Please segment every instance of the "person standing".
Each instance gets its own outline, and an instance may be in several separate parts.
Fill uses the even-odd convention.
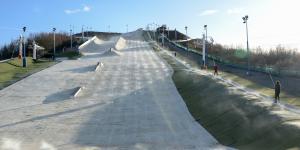
[[[280,101],[280,97],[278,96],[280,96],[281,86],[280,81],[276,81],[275,88],[275,103],[279,102]]]
[[[218,75],[218,67],[216,63],[214,66],[214,75]]]

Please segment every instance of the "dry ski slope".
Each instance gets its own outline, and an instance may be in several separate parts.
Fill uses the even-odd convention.
[[[0,91],[0,138],[1,142],[0,149],[7,150],[27,150],[40,149],[44,150],[65,149],[75,150],[80,149],[139,149],[143,150],[152,149],[228,149],[218,144],[213,137],[192,118],[176,89],[171,78],[172,69],[153,52],[147,43],[142,41],[141,30],[124,35],[124,40],[119,40],[118,46],[123,49],[104,52],[115,45],[115,41],[106,41],[99,43],[98,52],[94,50],[86,50],[85,56],[79,60],[68,60],[33,75],[11,86]],[[77,87],[84,87],[76,98],[72,97]],[[98,71],[94,72],[95,66],[100,61],[104,64]]]

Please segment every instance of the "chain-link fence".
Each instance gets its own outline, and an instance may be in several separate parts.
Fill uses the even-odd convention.
[[[173,50],[193,60],[201,65],[202,63],[202,53],[192,48],[188,48],[175,42],[168,39],[167,37],[163,36],[157,37],[159,36],[154,37],[154,35],[159,35],[149,32],[148,33],[148,34],[151,38],[161,42],[163,37],[164,39],[164,46],[166,46],[172,50]],[[270,74],[277,76],[291,76],[300,77],[300,72],[298,71],[287,70],[265,66],[250,66],[249,69],[253,72],[258,72]],[[247,70],[248,66],[247,65],[239,64],[226,60],[223,59],[219,57],[213,56],[215,55],[206,54],[206,56],[207,60],[211,62],[215,62],[221,65],[222,65],[239,69]],[[208,65],[213,65],[213,63],[208,63]]]

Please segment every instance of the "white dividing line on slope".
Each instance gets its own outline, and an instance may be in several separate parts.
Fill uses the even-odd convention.
[[[274,100],[272,97],[262,94],[252,89],[244,87],[244,86],[229,79],[226,79],[222,77],[218,76],[217,77],[213,75],[213,73],[206,71],[194,68],[186,62],[174,56],[171,52],[160,47],[160,49],[162,49],[164,53],[170,56],[182,64],[186,67],[188,71],[194,72],[211,78],[218,81],[225,83],[234,87],[238,90],[243,91],[245,95],[252,95],[262,99],[268,102],[273,104]],[[279,102],[281,103],[277,103],[281,108],[294,113],[300,114],[300,109],[294,106],[287,104],[283,102]]]

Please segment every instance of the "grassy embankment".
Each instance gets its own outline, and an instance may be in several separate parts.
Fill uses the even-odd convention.
[[[219,67],[220,69],[220,76],[233,81],[247,88],[252,89],[258,92],[263,95],[265,95],[270,97],[274,97],[274,86],[272,81],[269,75],[264,73],[252,72],[250,76],[246,75],[246,70],[231,68],[233,67],[228,67],[220,65]],[[299,77],[275,76],[272,76],[273,81],[280,80],[282,85],[281,100],[282,101],[288,104],[300,107],[300,91],[299,87],[300,79]],[[178,57],[186,62],[192,66],[196,68],[200,68],[199,64],[177,53],[177,57]],[[211,67],[210,66],[209,71],[213,72]],[[208,63],[213,64],[213,61]]]
[[[267,96],[274,97],[274,90],[272,81],[269,75],[265,74],[257,73],[253,73],[253,75],[252,76],[248,76],[243,73],[236,72],[232,71],[226,72],[226,70],[221,72],[221,76],[227,79],[229,79],[244,86],[245,87],[252,89],[262,94]],[[300,81],[300,79],[293,77],[280,77],[272,76],[274,82],[277,80],[281,81],[282,85],[282,91],[280,96],[282,101],[288,104],[300,107],[300,93],[299,89],[297,85]]]
[[[300,149],[300,128],[290,124],[292,123],[299,123],[300,117],[286,115],[284,118],[274,114],[274,111],[280,111],[278,106],[261,106],[254,102],[261,101],[257,98],[247,98],[241,93],[229,91],[229,85],[226,85],[219,83],[212,79],[187,70],[183,65],[179,63],[169,56],[159,53],[172,67],[174,69],[173,80],[179,92],[183,98],[189,110],[195,119],[204,127],[220,142],[225,145],[241,149],[270,149],[274,150],[279,149]]]
[[[21,79],[39,71],[51,66],[57,63],[57,62],[50,61],[46,60],[40,60],[34,63],[31,57],[27,57],[27,67],[25,68],[21,67],[22,65],[22,60],[17,58],[14,59],[7,62],[1,63],[0,64],[0,89],[2,89],[16,82]]]

